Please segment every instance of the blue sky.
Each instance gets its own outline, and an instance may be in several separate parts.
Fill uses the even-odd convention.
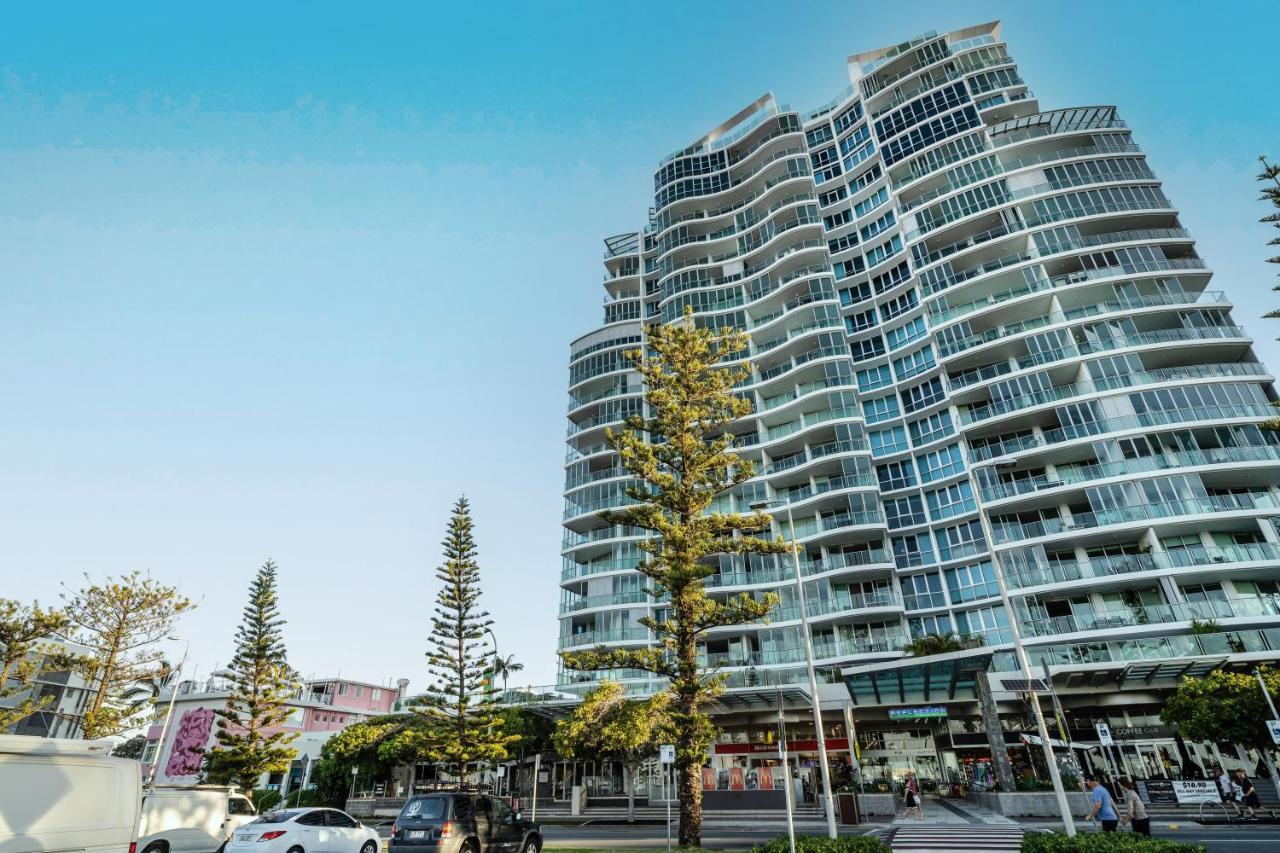
[[[601,237],[641,226],[658,159],[695,139],[765,91],[801,109],[824,102],[845,87],[847,54],[1000,17],[1012,52],[1044,107],[1116,103],[1159,174],[1268,364],[1280,364],[1276,325],[1255,319],[1274,304],[1253,158],[1280,151],[1268,3],[740,3],[729,4],[486,4],[472,8],[264,4],[178,9],[168,5],[40,4],[38,12],[12,10],[0,36],[0,424],[0,595],[52,602],[62,581],[144,568],[202,602],[181,628],[203,673],[227,659],[249,578],[266,556],[279,561],[291,659],[306,674],[424,681],[423,652],[447,508],[464,491],[473,501],[486,595],[502,647],[528,666],[519,682],[548,683],[554,676],[567,343],[600,321]]]

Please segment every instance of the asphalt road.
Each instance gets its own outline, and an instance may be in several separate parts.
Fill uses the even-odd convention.
[[[543,825],[543,832],[547,847],[589,850],[630,849],[665,849],[667,844],[665,828],[661,825],[649,825],[633,827],[613,826]],[[1280,849],[1280,826],[1203,826],[1192,823],[1179,823],[1176,831],[1160,825],[1153,827],[1153,836],[1175,841],[1205,844],[1210,853],[1242,853],[1248,849],[1259,853]],[[725,827],[708,826],[704,828],[703,845],[708,850],[747,850],[779,835],[779,828],[771,826],[767,828]],[[875,827],[844,827],[841,834],[857,835]],[[378,828],[384,838],[389,834],[390,822]],[[1027,825],[1028,831],[1046,827],[1042,822]]]
[[[666,849],[666,830],[661,826],[635,827],[548,826],[543,828],[547,847],[589,849]],[[1154,829],[1153,836],[1170,840],[1206,844],[1209,853],[1239,853],[1246,850],[1257,851],[1280,850],[1280,826],[1248,826],[1206,827],[1195,824],[1180,824],[1178,830]],[[704,830],[703,847],[713,850],[745,850],[776,837],[778,830],[772,827],[760,830],[709,827]],[[862,834],[863,829],[851,827],[849,834]]]

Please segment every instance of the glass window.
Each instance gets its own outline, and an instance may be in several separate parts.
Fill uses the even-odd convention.
[[[999,595],[999,589],[991,562],[983,562],[977,564],[946,570],[948,588],[953,602],[961,603]]]
[[[942,520],[976,510],[970,482],[966,479],[939,489],[926,492],[926,499],[930,512],[931,517],[936,520]]]
[[[326,822],[325,817],[325,810],[314,810],[300,816],[295,822],[298,824],[306,826],[324,826]]]
[[[327,810],[325,813],[326,821],[328,826],[344,828],[353,828],[359,825],[356,821],[341,811],[333,810]]]
[[[887,526],[891,529],[925,523],[927,519],[925,515],[922,501],[918,495],[910,495],[908,496],[884,501],[884,506]]]
[[[404,825],[410,823],[441,819],[445,813],[446,800],[442,797],[416,797],[409,800],[402,809],[397,819],[398,824]]]
[[[871,431],[868,435],[873,457],[881,457],[909,449],[903,427],[897,426],[886,429]]]
[[[507,821],[512,815],[512,810],[508,803],[499,798],[491,797],[489,801],[495,819],[499,821]]]
[[[228,815],[250,815],[255,814],[252,804],[246,798],[233,796],[228,799]]]
[[[917,457],[918,468],[923,482],[929,482],[959,473],[965,469],[962,454],[958,445],[952,444],[933,452]]]
[[[900,414],[896,397],[892,396],[887,396],[863,401],[864,418],[869,423],[875,423],[895,417]]]

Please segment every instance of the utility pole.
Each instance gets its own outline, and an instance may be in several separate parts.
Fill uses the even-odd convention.
[[[1264,697],[1270,710],[1270,720],[1280,720],[1280,716],[1271,697],[1260,669],[1255,668],[1254,673]],[[1280,793],[1280,776],[1277,772],[1275,764],[1271,757],[1270,750],[1265,746],[1259,750],[1264,759],[1278,793]]]

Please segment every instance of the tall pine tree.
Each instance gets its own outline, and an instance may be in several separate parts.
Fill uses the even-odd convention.
[[[431,757],[443,763],[464,782],[475,765],[507,758],[507,744],[515,738],[504,735],[488,680],[489,646],[483,642],[485,630],[492,624],[487,612],[479,608],[479,572],[469,504],[464,496],[455,503],[443,544],[445,560],[435,573],[442,586],[437,596],[426,658],[434,681],[421,698],[421,712],[429,721]]]
[[[790,548],[780,540],[765,539],[771,520],[767,514],[718,513],[711,508],[717,496],[750,480],[755,474],[753,463],[733,452],[735,439],[727,428],[752,410],[751,402],[733,391],[753,374],[744,356],[749,344],[747,334],[725,327],[718,332],[696,326],[688,308],[683,322],[648,327],[648,357],[643,350],[628,351],[627,358],[643,378],[650,417],[630,416],[625,431],[604,433],[625,468],[643,483],[626,491],[636,504],[623,510],[601,513],[606,521],[647,530],[652,535],[636,546],[650,556],[636,568],[653,582],[648,591],[656,600],[667,597],[665,617],[646,616],[638,622],[655,632],[655,645],[644,649],[598,649],[561,655],[567,669],[582,671],[634,668],[670,679],[670,712],[676,750],[677,789],[680,806],[679,845],[692,848],[701,844],[701,767],[716,731],[705,708],[723,688],[724,676],[703,673],[698,649],[711,629],[765,619],[779,598],[772,592],[756,600],[746,593],[719,600],[708,595],[705,582],[716,570],[706,558],[717,554],[784,553]]]
[[[218,710],[217,744],[206,756],[205,773],[210,782],[238,785],[242,790],[252,791],[262,773],[286,772],[297,751],[289,745],[296,735],[280,728],[291,711],[286,702],[295,695],[298,685],[296,675],[288,665],[282,631],[285,621],[279,617],[276,581],[277,566],[271,559],[257,571],[236,637],[236,652],[230,666],[234,686],[224,709]]]

